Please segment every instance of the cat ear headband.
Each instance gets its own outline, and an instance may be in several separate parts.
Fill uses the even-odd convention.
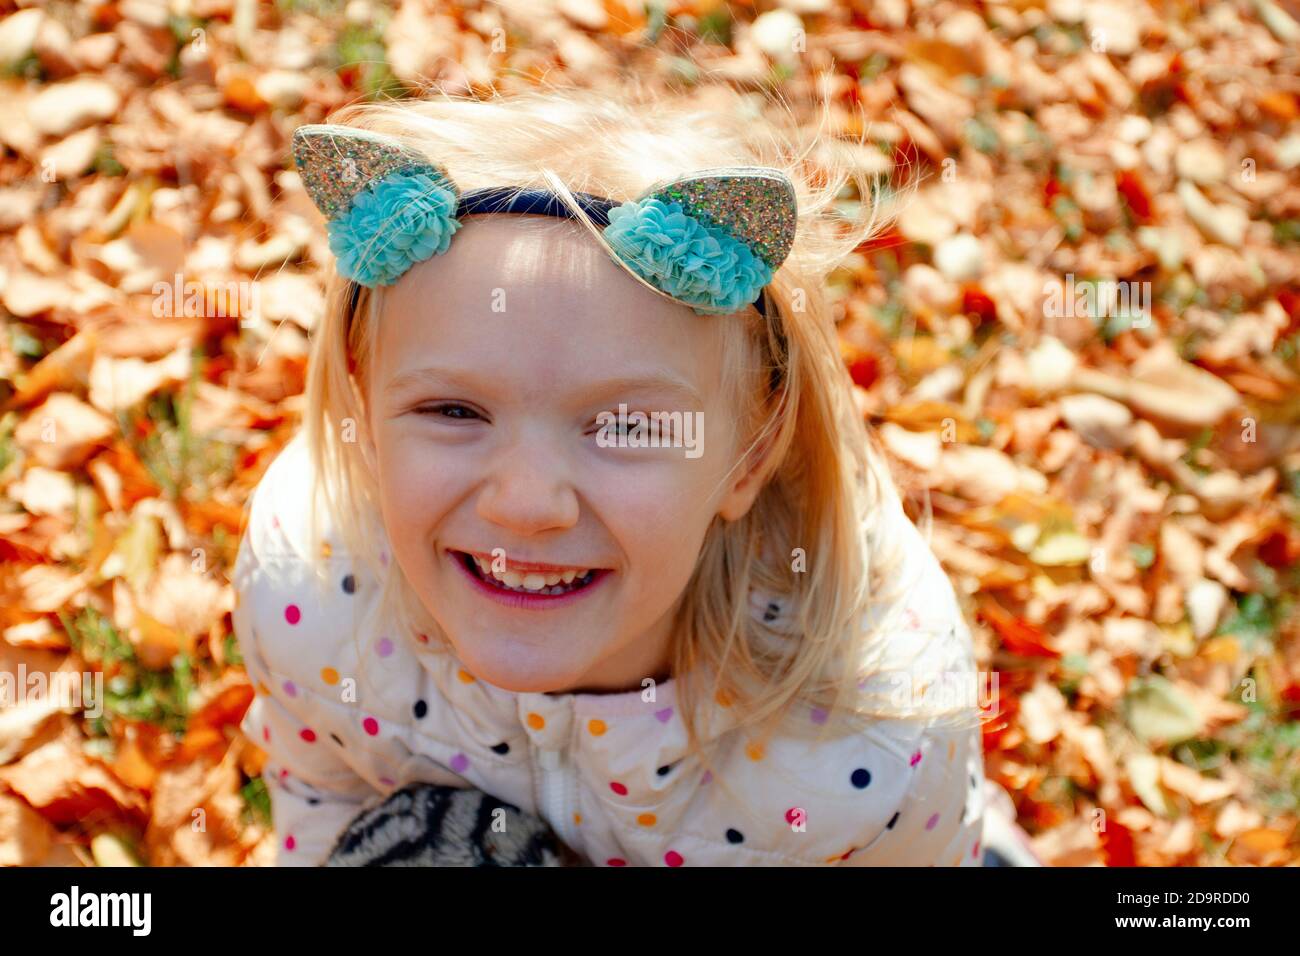
[[[648,189],[636,201],[621,203],[586,193],[573,194],[621,263],[652,289],[691,307],[699,314],[731,314],[753,303],[766,315],[763,291],[794,245],[797,210],[794,186],[783,172],[769,167],[730,167],[701,171]],[[294,130],[292,151],[307,193],[326,218],[330,244],[340,275],[366,288],[391,285],[413,265],[446,251],[464,216],[486,213],[536,214],[574,219],[574,212],[546,190],[497,187],[462,193],[442,170],[419,153],[384,135],[339,125],[305,125]]]

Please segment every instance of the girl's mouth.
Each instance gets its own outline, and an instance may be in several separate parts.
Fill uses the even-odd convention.
[[[608,569],[547,566],[529,566],[509,565],[503,570],[493,570],[493,560],[461,551],[449,550],[450,555],[472,581],[487,595],[514,607],[524,607],[565,603],[565,599],[574,599],[586,593],[609,573]]]

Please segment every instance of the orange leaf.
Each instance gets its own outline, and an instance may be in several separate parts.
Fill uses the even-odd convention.
[[[1300,109],[1297,105],[1297,100],[1294,94],[1281,90],[1266,92],[1258,97],[1257,102],[1260,108],[1278,119],[1289,122],[1294,120],[1300,116]]]
[[[125,782],[131,786],[144,790],[151,790],[158,774],[158,769],[150,762],[135,739],[129,736],[118,746],[115,760],[112,766],[114,773]]]
[[[0,536],[0,561],[7,563],[45,563],[47,558],[40,552],[26,545],[5,536]]]
[[[208,498],[195,502],[187,502],[183,504],[183,515],[186,526],[193,533],[203,536],[210,535],[214,527],[220,525],[236,535],[240,532],[244,516],[244,508]]]
[[[1288,837],[1286,833],[1277,830],[1266,828],[1257,828],[1245,832],[1238,837],[1238,841],[1254,851],[1262,853],[1277,851],[1283,849],[1286,845]]]
[[[1020,656],[1035,657],[1060,658],[1060,653],[1048,645],[1046,633],[1039,628],[1011,614],[990,598],[985,598],[979,605],[979,616],[997,633],[1006,649]]]
[[[192,654],[194,649],[193,639],[158,621],[137,608],[132,636],[139,662],[145,667],[154,670],[168,669],[173,658],[183,650],[188,654]]]
[[[1105,819],[1105,825],[1100,835],[1100,842],[1103,856],[1108,867],[1136,867],[1133,841],[1131,831],[1111,817]]]
[[[56,824],[86,823],[89,818],[118,818],[124,815],[138,817],[144,813],[144,801],[139,793],[123,784],[103,763],[87,755],[81,747],[63,737],[41,746],[16,763],[0,769],[0,781],[24,799],[47,819]]]
[[[227,741],[225,736],[218,729],[211,727],[193,727],[188,730],[178,752],[178,760],[182,763],[187,763],[193,760],[206,751],[223,749]]]
[[[254,697],[253,688],[239,672],[231,671],[223,679],[228,685],[191,717],[179,754],[180,761],[190,761],[208,749],[224,750],[228,742],[225,727],[239,723]]]
[[[1006,693],[999,693],[997,714],[981,722],[982,740],[983,749],[987,752],[1006,749],[1006,745],[1015,746],[1006,739],[1010,730],[1014,727],[1019,708],[1018,699],[1013,695]]]
[[[117,441],[103,456],[121,479],[123,507],[127,509],[141,499],[160,496],[161,490],[132,450],[123,441]]]

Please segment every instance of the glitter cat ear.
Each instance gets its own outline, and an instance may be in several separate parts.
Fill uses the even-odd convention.
[[[392,284],[415,263],[445,251],[460,222],[455,218],[460,194],[447,175],[423,155],[390,138],[368,131],[337,125],[304,125],[293,131],[292,151],[306,190],[327,220],[329,243],[341,275],[366,287]]]
[[[755,302],[793,247],[797,218],[797,202],[793,184],[780,170],[764,167],[731,167],[701,171],[649,189],[637,200],[611,209],[603,236],[628,268],[664,293],[691,306],[700,314],[728,314]]]
[[[648,190],[643,198],[654,198],[664,203],[681,203],[684,212],[706,225],[715,226],[746,245],[775,272],[788,256],[794,242],[797,212],[795,189],[788,177],[778,169],[764,167],[731,167],[698,172]]]

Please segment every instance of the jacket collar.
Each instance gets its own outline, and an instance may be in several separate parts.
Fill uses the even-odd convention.
[[[419,661],[446,698],[454,703],[475,739],[499,738],[501,743],[525,738],[539,750],[566,752],[593,771],[605,769],[623,771],[635,768],[654,773],[681,760],[687,753],[688,741],[682,717],[681,682],[674,677],[649,687],[614,693],[545,693],[509,691],[473,676],[450,651],[421,644]],[[696,728],[699,741],[711,744],[737,725],[734,708],[721,706],[716,700],[698,701]]]

